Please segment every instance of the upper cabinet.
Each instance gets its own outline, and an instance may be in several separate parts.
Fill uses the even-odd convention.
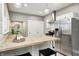
[[[7,4],[4,4],[4,8],[3,19],[3,23],[2,21],[3,25],[3,34],[7,34],[5,33],[9,32],[9,28],[10,24],[9,26],[10,23],[9,14],[7,6]]]

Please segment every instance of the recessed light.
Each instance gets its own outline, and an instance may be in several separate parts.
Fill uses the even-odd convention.
[[[16,3],[16,5],[21,5],[21,3]]]
[[[49,13],[49,9],[45,9],[44,11],[45,13]]]
[[[27,5],[29,4],[24,4],[25,7],[29,6]]]
[[[21,3],[16,3],[15,6],[17,8],[21,8],[22,4],[21,6]]]

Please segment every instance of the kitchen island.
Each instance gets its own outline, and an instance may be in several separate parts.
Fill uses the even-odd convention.
[[[19,43],[10,41],[4,41],[4,42],[0,44],[0,52],[11,50],[20,48],[27,47],[32,46],[30,47],[37,45],[47,42],[51,41],[54,42],[57,40],[61,40],[58,38],[50,36],[43,35],[41,36],[35,36],[31,37],[33,36],[28,37],[24,37],[25,39],[25,41]]]

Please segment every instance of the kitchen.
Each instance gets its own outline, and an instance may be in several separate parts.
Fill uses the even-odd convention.
[[[59,56],[58,55],[59,53],[62,56],[70,56],[79,55],[78,50],[79,52],[79,49],[77,45],[79,44],[78,41],[78,26],[79,22],[78,24],[79,14],[79,4],[77,3],[6,3],[4,4],[3,5],[4,11],[3,15],[2,24],[2,31],[1,29],[3,37],[3,38],[0,42],[1,42],[0,45],[1,49],[0,47],[0,55],[3,56],[22,56],[20,55],[26,56],[28,55],[22,55],[28,53],[28,52],[33,56],[40,56],[40,53],[43,53],[39,51],[47,48],[49,48],[54,52],[55,56]],[[75,23],[76,21],[77,25]],[[55,54],[57,53],[57,55]]]

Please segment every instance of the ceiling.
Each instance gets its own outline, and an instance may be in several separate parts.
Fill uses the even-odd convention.
[[[64,8],[70,5],[72,3],[27,3],[27,7],[23,5],[26,3],[22,3],[19,9],[18,7],[17,9],[16,4],[12,3],[8,3],[8,7],[9,11],[14,12],[22,13],[27,14],[37,15],[40,16],[44,16],[50,13],[55,10],[60,10],[58,9]],[[50,9],[47,11],[50,11],[46,13],[44,10],[46,9]]]

